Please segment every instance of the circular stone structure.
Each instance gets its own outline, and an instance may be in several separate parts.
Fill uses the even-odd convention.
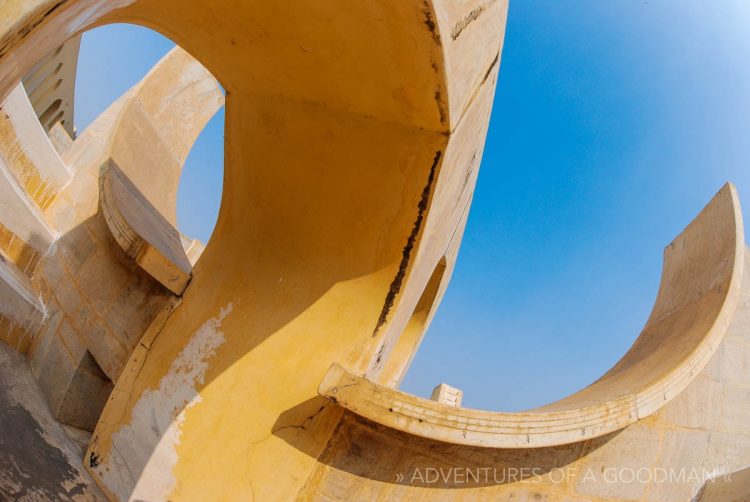
[[[481,160],[500,63],[508,5],[506,0],[106,0],[7,0],[0,4],[0,205],[0,338],[3,342],[0,397],[0,496],[23,499],[118,500],[719,500],[747,489],[747,472],[726,476],[750,465],[750,343],[744,234],[737,192],[728,184],[666,250],[662,283],[654,309],[640,337],[622,360],[592,386],[548,406],[518,414],[474,410],[402,394],[397,388],[442,297],[455,264]],[[62,47],[73,47],[84,31],[110,23],[134,23],[158,31],[180,45],[76,138],[55,124],[70,115],[35,110],[21,83],[55,78]],[[223,103],[226,107],[224,187],[219,219],[207,247],[175,230],[174,194],[185,157],[203,126]],[[644,468],[647,474],[627,481],[622,475]],[[655,474],[670,473],[663,484]]]

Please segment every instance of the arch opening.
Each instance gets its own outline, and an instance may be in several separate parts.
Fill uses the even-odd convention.
[[[184,248],[192,265],[196,263],[209,241],[215,227],[222,196],[224,153],[224,88],[217,82],[222,94],[222,104],[214,109],[209,107],[203,113],[207,118],[188,117],[184,112],[200,104],[191,103],[192,95],[177,96],[174,103],[160,105],[176,107],[173,113],[184,120],[199,120],[199,127],[188,130],[172,124],[160,131],[166,141],[175,141],[177,135],[181,135],[185,144],[173,152],[180,163],[179,172],[166,179],[139,180],[142,185],[153,184],[162,194],[150,194],[149,200],[165,199],[162,211],[180,232]],[[76,82],[76,120],[77,130],[83,131],[124,95],[146,78],[177,45],[166,37],[148,28],[131,24],[114,23],[95,28],[84,33],[81,40],[81,54],[78,62]],[[157,83],[143,91],[144,96],[155,92],[154,86],[165,84]],[[168,79],[187,78],[176,74],[164,77]],[[207,85],[195,81],[192,86]]]
[[[167,498],[175,485],[170,482],[171,454],[181,411],[211,409],[211,396],[224,396],[239,383],[264,380],[263,392],[280,400],[249,412],[261,389],[251,385],[242,386],[246,397],[229,414],[253,419],[243,432],[262,438],[281,415],[295,423],[307,417],[305,403],[315,398],[316,377],[323,375],[329,361],[346,358],[365,368],[378,341],[371,338],[392,284],[400,284],[404,268],[429,268],[418,252],[422,239],[448,240],[447,229],[435,237],[435,221],[457,222],[456,206],[437,204],[438,217],[429,211],[441,177],[448,179],[469,164],[471,154],[457,148],[448,153],[448,143],[456,127],[463,133],[465,149],[482,149],[482,131],[499,55],[501,33],[483,37],[471,59],[461,58],[461,79],[447,86],[447,62],[436,23],[455,24],[460,13],[446,10],[441,18],[430,3],[383,0],[373,3],[310,2],[242,3],[137,1],[126,4],[80,0],[63,4],[44,21],[43,28],[12,46],[17,55],[51,50],[59,39],[95,24],[136,21],[176,40],[225,84],[228,93],[225,189],[215,234],[181,299],[166,302],[124,366],[114,357],[99,365],[105,374],[115,374],[115,398],[106,407],[86,456],[88,469],[116,498]],[[245,497],[247,486],[181,486],[196,496]],[[117,243],[123,262],[145,249],[124,230]],[[259,444],[243,461],[223,463],[234,469],[265,456],[261,449],[283,447],[274,439]],[[317,357],[305,357],[286,365],[268,366],[291,346],[299,356],[322,351]],[[320,428],[309,448],[320,450],[336,423],[328,422],[304,430]],[[489,4],[482,21],[503,23],[504,3]],[[195,451],[189,443],[199,438],[184,428],[179,437],[180,449]],[[114,212],[102,231],[134,220]],[[91,348],[98,362],[118,346]],[[148,400],[152,426],[143,428],[141,412]],[[471,31],[464,31],[460,44],[478,41]],[[216,345],[185,353],[203,340]],[[191,358],[188,373],[180,363],[183,353]],[[283,373],[293,370],[308,375],[303,380]],[[202,405],[195,409],[190,402],[199,393]],[[194,466],[192,458],[182,457],[181,465]],[[101,192],[117,197],[109,184]],[[157,484],[144,486],[144,479],[159,479]],[[390,313],[401,315],[397,301]],[[22,31],[32,13],[17,26]],[[219,427],[216,434],[236,433]],[[218,438],[216,444],[238,444]],[[301,470],[293,479],[304,480]],[[223,456],[237,455],[225,449]]]
[[[462,445],[497,448],[535,448],[561,445],[598,437],[621,429],[661,409],[687,387],[706,366],[722,341],[738,303],[742,276],[745,244],[742,216],[736,189],[728,183],[673,242],[665,248],[662,281],[652,312],[641,334],[627,353],[604,375],[586,388],[551,404],[522,412],[504,413],[442,405],[369,381],[334,364],[318,389],[320,394],[366,418],[395,429],[428,438]]]
[[[379,378],[386,386],[398,388],[407,372],[411,363],[419,348],[421,341],[425,335],[436,308],[435,302],[442,284],[447,265],[446,257],[442,257],[435,267],[411,315],[394,348],[390,353]]]
[[[0,120],[0,164],[9,171],[0,182],[2,189],[18,198],[19,208],[0,214],[0,278],[12,277],[13,283],[2,282],[29,305],[13,305],[10,320],[5,308],[0,315],[1,339],[25,355],[38,386],[38,399],[46,402],[54,419],[69,429],[73,443],[87,442],[130,354],[158,313],[181,295],[213,230],[220,202],[223,173],[223,90],[213,76],[187,53],[156,32],[132,25],[115,25],[95,29],[69,39],[35,64],[1,105],[4,113]],[[129,75],[107,71],[123,61],[141,58],[142,73],[132,66]],[[122,175],[128,189],[113,194],[108,166]],[[201,234],[202,240],[188,236],[178,230],[178,221]],[[40,243],[31,222],[48,232],[49,238]],[[183,186],[194,187],[178,208],[178,193]],[[197,141],[203,152],[197,159],[190,155]],[[174,271],[186,278],[174,286]],[[193,196],[199,185],[203,199]],[[184,218],[185,206],[195,211]],[[26,248],[33,248],[33,256],[27,257]],[[7,192],[0,203],[7,204]]]

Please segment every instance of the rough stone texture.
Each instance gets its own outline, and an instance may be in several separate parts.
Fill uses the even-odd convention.
[[[104,500],[104,497],[82,466],[80,448],[72,441],[64,428],[57,422],[46,408],[44,399],[23,357],[0,343],[0,432],[0,499],[26,501],[49,501],[53,500],[70,501]]]
[[[743,472],[750,458],[750,415],[736,408],[746,409],[750,391],[747,371],[750,361],[750,274],[744,274],[740,301],[724,338],[708,365],[682,393],[654,414],[622,430],[596,439],[548,448],[528,449],[491,449],[466,447],[431,441],[396,431],[347,413],[323,456],[318,471],[308,481],[305,497],[316,500],[385,499],[402,498],[413,500],[552,500],[623,501],[627,500],[670,501],[703,500],[745,500],[750,491]],[[449,478],[429,479],[432,469]],[[744,268],[750,267],[750,257],[745,257]],[[663,481],[658,476],[673,476]]]
[[[169,222],[157,211],[163,230],[170,231],[177,249],[169,256],[180,261],[184,287],[192,268],[174,224],[174,206],[179,175],[188,151],[201,129],[224,101],[216,80],[198,63],[179,48],[174,50],[139,84],[114,104],[75,142],[64,127],[73,114],[71,109],[41,125],[21,84],[3,101],[0,119],[0,207],[0,305],[0,340],[26,355],[53,416],[63,423],[92,432],[124,365],[150,324],[174,296],[159,281],[170,284],[169,259],[153,265],[152,254],[129,256],[121,246],[108,223],[100,197],[100,165],[115,157],[124,162],[128,173],[139,185],[127,180],[137,198],[124,212],[136,210],[135,205],[171,207]],[[78,40],[68,43],[28,75],[27,83],[35,89],[47,85],[40,71],[63,58],[66,73],[74,76]],[[202,250],[201,243],[185,238],[194,263]],[[145,143],[128,132],[135,126],[157,140]],[[48,127],[57,134],[56,147],[44,133]],[[155,167],[160,174],[159,184],[149,183]],[[155,186],[174,185],[160,194]],[[34,103],[47,106],[37,92]],[[165,159],[169,162],[141,162],[145,159]],[[137,150],[137,154],[126,155],[127,150]],[[150,193],[147,200],[139,190]],[[137,236],[147,241],[154,236]]]

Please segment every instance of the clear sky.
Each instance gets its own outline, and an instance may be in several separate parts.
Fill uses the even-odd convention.
[[[74,117],[77,130],[79,134],[111,104],[131,87],[142,79],[148,72],[174,45],[170,40],[148,29],[136,26],[119,24],[96,29],[84,34],[80,48],[76,86]],[[223,107],[207,125],[192,149],[186,162],[180,182],[177,212],[179,229],[188,236],[201,239],[205,243],[210,237],[217,218],[221,198],[223,174],[223,146],[224,112]]]
[[[727,180],[732,180],[750,208],[750,3],[744,1],[517,0],[511,3],[494,110],[473,204],[455,273],[441,306],[401,389],[426,397],[442,381],[464,390],[464,406],[513,411],[546,404],[584,387],[600,376],[628,350],[647,318],[659,285],[663,249],[691,220]],[[83,37],[76,100],[76,123],[80,131],[113,100],[142,77],[173,44],[143,28],[115,26],[98,29]],[[223,115],[210,122],[191,154],[180,186],[178,220],[182,232],[207,240],[215,220],[221,192]]]

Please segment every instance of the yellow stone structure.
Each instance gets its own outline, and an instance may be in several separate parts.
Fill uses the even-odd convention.
[[[652,313],[636,343],[610,371],[583,390],[547,406],[517,414],[461,408],[461,390],[440,384],[431,401],[403,393],[398,388],[447,286],[455,264],[481,160],[501,58],[508,0],[5,0],[0,8],[0,341],[0,498],[24,500],[293,500],[724,501],[750,498],[750,276],[738,193],[729,183],[665,250],[662,283]],[[124,22],[150,27],[179,44],[83,132],[72,129],[72,93],[80,34],[99,25]],[[226,107],[224,189],[216,230],[208,244],[178,233],[175,212],[177,185],[187,154],[203,127],[222,105]]]

